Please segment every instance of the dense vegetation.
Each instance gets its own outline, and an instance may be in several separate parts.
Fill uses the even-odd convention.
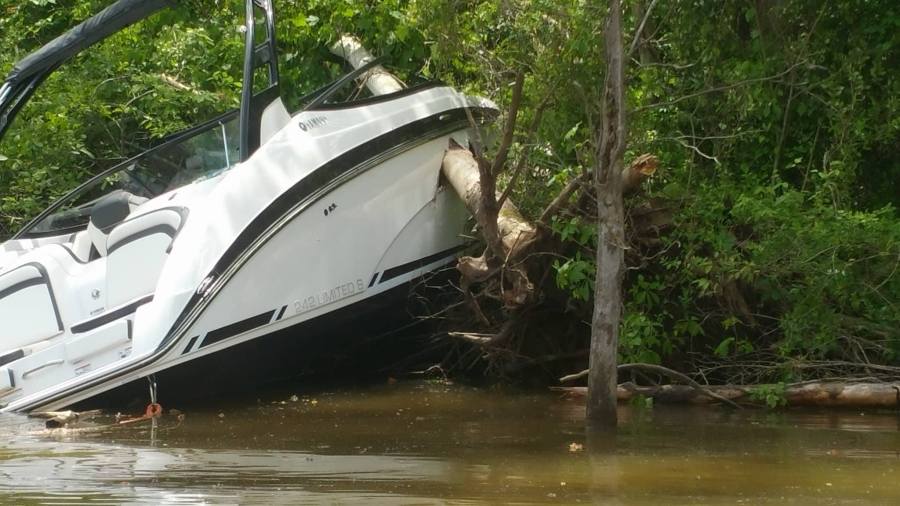
[[[859,364],[900,365],[900,223],[896,211],[900,186],[900,5],[894,0],[804,1],[637,0],[626,3],[630,140],[626,160],[648,152],[661,159],[661,169],[629,203],[634,225],[650,215],[657,220],[629,243],[626,306],[619,353],[624,361],[664,363],[720,381],[793,381],[812,377],[872,375],[879,372]],[[439,79],[507,106],[516,74],[524,74],[523,100],[510,165],[524,167],[514,184],[511,198],[534,220],[567,182],[592,169],[603,72],[601,37],[605,8],[582,0],[394,0],[362,2],[350,0],[287,0],[277,2],[282,71],[289,104],[344,71],[328,51],[328,45],[342,32],[354,32],[404,80]],[[56,73],[26,108],[0,150],[0,236],[12,230],[79,181],[164,136],[237,103],[241,63],[240,5],[236,2],[191,1],[117,35]],[[595,231],[589,185],[584,185],[551,221],[559,247],[550,278],[556,286],[540,304],[555,306],[559,330],[571,343],[543,346],[539,354],[570,352],[584,347],[588,334]],[[108,3],[100,0],[4,0],[0,5],[0,69],[6,72],[15,61]]]

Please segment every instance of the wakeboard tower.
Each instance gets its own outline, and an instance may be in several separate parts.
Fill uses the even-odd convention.
[[[336,326],[354,321],[356,331],[384,331],[384,316],[410,281],[451,261],[462,246],[467,213],[461,199],[440,180],[441,159],[450,139],[465,145],[476,120],[492,118],[496,110],[488,101],[470,98],[446,86],[429,84],[386,95],[339,103],[329,101],[335,92],[369,70],[364,66],[309,96],[302,108],[290,114],[281,98],[272,0],[246,0],[244,74],[240,108],[172,136],[156,146],[88,180],[42,212],[0,247],[0,411],[57,410],[133,385],[161,382],[161,391],[202,389],[228,380],[239,383],[275,366],[302,368],[309,349],[340,342]],[[120,0],[17,63],[0,88],[0,140],[22,107],[49,74],[79,52],[168,6],[165,0]],[[252,78],[261,72],[267,79],[263,87]]]

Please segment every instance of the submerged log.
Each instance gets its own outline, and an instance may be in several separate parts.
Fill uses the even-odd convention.
[[[786,386],[782,394],[786,406],[843,407],[862,408],[900,408],[900,383],[855,383],[818,382]],[[719,401],[688,385],[637,386],[631,383],[618,384],[617,395],[619,402],[626,402],[638,396],[651,398],[660,403],[712,404]],[[765,385],[727,385],[723,386],[703,386],[720,397],[739,404],[748,405],[763,403],[753,393],[764,391]],[[584,387],[554,387],[551,389],[562,393],[567,397],[583,400],[588,390]]]

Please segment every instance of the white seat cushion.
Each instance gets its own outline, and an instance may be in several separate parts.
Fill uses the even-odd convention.
[[[77,260],[83,263],[90,261],[90,256],[91,248],[93,244],[92,239],[88,231],[86,230],[76,234],[70,249]]]
[[[107,241],[107,307],[116,307],[154,292],[160,274],[168,256],[169,249],[182,225],[182,215],[179,209],[160,209],[128,220],[115,227],[110,234]]]
[[[15,349],[46,339],[62,331],[62,326],[48,280],[38,264],[27,264],[0,275],[0,338],[0,349],[6,350]]]

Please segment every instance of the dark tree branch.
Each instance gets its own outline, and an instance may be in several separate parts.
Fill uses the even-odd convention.
[[[720,395],[701,385],[686,375],[679,372],[660,365],[641,363],[631,363],[629,364],[622,364],[617,366],[617,371],[624,371],[633,370],[657,373],[670,378],[680,380],[695,390],[707,396],[736,408],[740,409],[739,405],[731,400]],[[588,376],[590,369],[577,373],[564,376],[559,379],[560,382],[570,382]]]
[[[651,4],[648,7],[635,33],[630,47],[627,54],[628,59],[632,58],[640,43],[643,31],[652,11],[658,0],[652,0]]]
[[[507,122],[502,141],[492,165],[490,172],[495,178],[504,167],[507,160],[509,151],[513,141],[519,108],[521,104],[522,95],[525,75],[523,70],[519,70],[517,74],[513,87],[512,96],[509,108]]]
[[[544,112],[550,100],[550,95],[548,94],[541,103],[536,110],[528,131],[523,141],[523,145],[529,145],[542,121]],[[525,167],[527,158],[523,152],[519,159],[512,175],[506,187],[498,200],[498,208],[502,208],[504,204],[515,185],[517,179]]]
[[[789,74],[796,68],[806,63],[805,60],[792,65],[783,71],[779,73],[769,76],[757,78],[753,78],[739,81],[726,85],[711,88],[688,94],[669,101],[650,104],[636,108],[633,112],[640,112],[646,110],[674,105],[683,101],[698,97],[704,95],[719,92],[726,91],[743,86],[756,83],[776,80]]]
[[[542,212],[538,221],[543,226],[548,228],[550,221],[568,201],[573,193],[581,186],[589,181],[593,172],[584,172],[571,180],[567,184],[546,208]]]

